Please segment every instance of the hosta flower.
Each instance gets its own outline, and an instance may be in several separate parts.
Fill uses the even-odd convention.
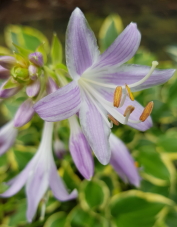
[[[111,133],[110,137],[111,155],[110,163],[123,181],[126,183],[130,182],[132,184],[138,187],[140,184],[140,179],[141,179],[135,166],[134,161],[129,152],[127,148],[124,143],[113,134]]]
[[[8,151],[11,146],[13,146],[14,143],[17,135],[18,131],[14,126],[13,120],[9,122],[0,128],[0,156],[6,152],[7,151]]]
[[[76,189],[69,194],[61,178],[59,177],[52,153],[52,139],[53,123],[45,122],[42,138],[38,151],[22,172],[13,179],[7,183],[10,186],[9,189],[0,195],[2,197],[8,197],[12,196],[18,192],[26,184],[26,192],[28,203],[27,214],[27,218],[29,222],[31,222],[36,212],[38,205],[40,201],[43,197],[48,189],[49,188],[51,189],[54,195],[58,200],[63,201],[70,200],[76,198],[77,194]]]
[[[109,142],[110,128],[110,124],[109,119],[116,124],[120,123],[129,125],[143,131],[152,126],[152,121],[149,116],[152,110],[153,104],[151,101],[145,109],[137,102],[134,99],[131,91],[137,91],[148,88],[155,85],[163,83],[169,79],[173,74],[175,70],[154,70],[158,62],[153,62],[151,68],[145,66],[131,65],[123,64],[133,57],[139,47],[141,36],[135,23],[130,23],[109,48],[102,54],[99,53],[95,37],[88,24],[83,14],[77,7],[71,16],[68,27],[66,37],[66,60],[69,73],[73,80],[72,82],[62,88],[42,99],[34,106],[35,110],[41,118],[47,121],[59,121],[68,118],[78,112],[79,112],[80,123],[84,134],[92,149],[99,160],[103,165],[109,162],[111,155]]]

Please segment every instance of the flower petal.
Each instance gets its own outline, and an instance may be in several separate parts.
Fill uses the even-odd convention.
[[[4,68],[0,65],[0,79],[8,79],[10,75],[10,71],[9,70]]]
[[[17,193],[25,184],[28,178],[30,172],[33,168],[34,164],[34,157],[28,164],[22,172],[14,178],[8,182],[6,183],[11,187],[8,190],[1,194],[0,193],[0,197],[10,197]]]
[[[130,23],[125,29],[117,38],[109,48],[102,54],[97,62],[94,66],[94,68],[99,67],[99,68],[111,66],[119,66],[124,63],[126,62],[133,57],[137,50],[139,46],[141,38],[141,35],[138,29],[137,30],[137,25],[134,23]]]
[[[80,90],[76,82],[74,81],[47,96],[42,99],[34,105],[34,110],[38,113],[40,117],[46,121],[59,121],[67,118],[79,111],[81,99],[80,101]]]
[[[1,128],[0,129],[0,156],[6,152],[14,143],[17,136],[18,131],[15,127],[14,129],[13,121],[10,121]]]
[[[71,132],[69,146],[70,152],[72,156],[74,162],[76,166],[79,171],[83,176],[85,178],[89,180],[93,176],[94,168],[93,158],[92,154],[91,149],[83,133],[82,132],[80,127],[75,116],[71,116],[73,117],[69,118]]]
[[[92,102],[87,96],[87,95],[83,93],[83,99],[81,107],[79,112],[79,116],[81,125],[81,127],[88,142],[99,161],[104,165],[108,164],[110,159],[110,154],[111,156],[110,150],[109,141],[108,141],[110,133],[110,129],[107,124],[106,125],[103,119],[103,118],[96,107]]]
[[[37,80],[28,85],[26,89],[26,94],[30,97],[34,97],[39,93],[40,89],[40,81],[38,78]]]
[[[86,69],[90,67],[97,58],[99,54],[99,53],[95,37],[88,24],[83,14],[79,8],[76,8],[72,14],[68,25],[66,36],[66,60],[68,68],[70,74],[73,79],[81,75]]]
[[[38,162],[38,163],[34,170],[32,171],[34,171],[31,175],[27,182],[26,187],[26,191],[28,203],[27,216],[28,221],[31,222],[35,214],[39,203],[42,198],[47,190],[47,189],[49,185],[48,176],[48,172],[47,174],[45,163],[41,162]]]
[[[33,103],[31,99],[27,99],[26,101],[22,103],[20,107],[18,109],[15,115],[14,120],[14,126],[16,127],[20,127],[24,125],[30,121],[34,114]]]
[[[102,83],[109,84],[113,84],[118,85],[118,86],[127,84],[129,85],[139,81],[146,76],[150,70],[150,67],[146,66],[136,65],[130,65],[126,64],[121,66],[116,69],[110,70],[110,72],[102,72],[95,77],[94,80],[95,80]],[[153,86],[165,83],[168,80],[172,77],[175,71],[174,69],[158,70],[157,68],[152,74],[145,82],[133,88],[130,89],[133,91],[138,91],[149,88]]]
[[[110,137],[111,155],[110,163],[118,174],[121,176],[126,183],[127,179],[130,183],[138,187],[140,184],[140,177],[138,173],[137,169],[134,164],[134,161],[130,154],[128,150],[122,141],[115,136],[116,135],[111,134]]]
[[[54,161],[53,162],[53,163],[50,170],[49,183],[51,189],[54,195],[58,200],[63,201],[71,200],[76,198],[78,194],[76,189],[74,190],[69,194],[62,180],[58,174],[57,171]]]

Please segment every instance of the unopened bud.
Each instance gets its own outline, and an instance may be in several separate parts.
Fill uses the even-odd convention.
[[[21,105],[18,109],[15,116],[14,121],[14,126],[16,127],[20,127],[24,125],[30,121],[34,114],[33,103],[31,99],[29,99],[27,100],[21,104]]]
[[[15,79],[19,82],[27,81],[29,78],[28,69],[15,66],[11,71],[12,74],[14,78]]]
[[[7,69],[11,69],[15,64],[16,63],[16,59],[14,57],[10,56],[1,56],[0,59],[0,65],[5,68]]]
[[[10,74],[10,71],[9,70],[4,68],[5,67],[0,66],[0,79],[5,79],[9,78]]]
[[[43,61],[43,57],[41,53],[39,52],[35,52],[29,55],[29,60],[34,64],[40,67],[42,67],[44,63]]]
[[[29,97],[34,97],[39,93],[40,89],[40,81],[38,78],[37,80],[29,84],[26,89],[26,92]]]
[[[47,94],[53,93],[54,92],[59,89],[58,85],[56,84],[54,80],[50,77],[48,77],[47,85],[46,86]]]
[[[37,67],[34,65],[30,65],[28,68],[29,75],[31,80],[36,80],[38,77],[38,67]]]
[[[19,91],[20,91],[21,87],[20,85],[12,88],[4,89],[5,84],[6,86],[7,81],[3,83],[0,88],[0,98],[8,98],[14,95]]]

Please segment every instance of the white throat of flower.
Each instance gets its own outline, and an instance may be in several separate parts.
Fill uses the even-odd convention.
[[[134,101],[134,98],[131,92],[130,88],[134,88],[142,84],[143,83],[151,76],[155,69],[158,64],[158,62],[153,60],[152,65],[152,66],[150,70],[146,76],[139,81],[129,85],[118,86],[113,84],[106,84],[98,82],[92,79],[89,79],[83,75],[82,76],[78,81],[78,83],[92,101],[97,108],[100,113],[108,126],[112,128],[112,123],[114,123],[118,124],[118,122],[122,123],[123,124],[127,124],[128,122],[136,124],[145,121],[151,113],[153,106],[153,102],[148,103],[148,104],[145,108],[138,121],[136,121],[129,119],[130,116],[134,109],[134,107],[132,106],[128,106],[125,111],[123,115],[118,112],[116,108],[122,107],[126,99],[127,95],[128,95],[131,100]],[[95,88],[90,85],[92,84],[97,85],[102,87],[111,88],[115,89],[115,91],[113,103],[108,101],[104,98],[102,96]],[[97,103],[98,101],[104,109],[109,113],[108,117],[111,121],[111,123],[110,123],[102,110]],[[118,105],[114,105],[115,101],[117,101]],[[123,95],[122,93],[123,90]]]

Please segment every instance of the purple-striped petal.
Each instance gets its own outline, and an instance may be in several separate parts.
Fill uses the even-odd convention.
[[[20,127],[24,125],[30,121],[34,114],[35,113],[33,107],[33,103],[31,99],[27,99],[26,101],[22,103],[20,107],[18,109],[15,115],[14,120],[14,126],[16,127]]]
[[[117,38],[109,48],[101,55],[99,59],[94,66],[94,68],[96,67],[103,68],[101,67],[116,66],[116,67],[126,62],[133,57],[137,50],[139,46],[141,38],[141,35],[138,29],[137,30],[137,25],[134,23],[130,23],[125,29]]]
[[[85,70],[91,66],[98,57],[99,53],[96,41],[94,34],[89,27],[89,26],[83,14],[79,8],[76,8],[72,14],[68,25],[66,36],[66,60],[68,68],[70,74],[73,79],[81,75]]]
[[[79,111],[81,101],[80,98],[80,89],[75,81],[74,81],[59,89],[53,93],[45,97],[35,104],[34,107],[35,111],[39,114],[40,117],[46,121],[58,121],[66,119],[73,115],[77,112]]]
[[[9,150],[9,149],[14,143],[17,136],[18,131],[13,125],[13,121],[10,121],[1,128],[0,129],[0,156],[5,153],[5,152]]]
[[[38,67],[34,65],[30,65],[28,68],[28,72],[31,79],[32,80],[36,80],[38,76]]]
[[[47,190],[47,189],[49,185],[48,175],[49,173],[47,172],[46,163],[40,162],[38,162],[38,163],[34,170],[33,169],[34,173],[33,172],[27,182],[26,187],[26,191],[28,203],[27,216],[28,221],[31,222],[35,214],[39,203],[42,198]]]
[[[62,180],[58,174],[54,161],[53,162],[53,163],[50,170],[49,183],[51,189],[54,195],[58,200],[63,201],[71,200],[76,198],[78,194],[76,189],[74,190],[69,194]]]
[[[83,176],[85,178],[89,180],[93,176],[94,168],[93,158],[92,154],[91,149],[83,133],[82,132],[80,127],[75,116],[74,116],[69,119],[71,132],[69,144],[70,153],[71,153],[73,160],[76,166],[79,171]]]
[[[21,87],[20,85],[16,87],[7,89],[4,89],[4,87],[7,82],[6,80],[0,87],[0,98],[8,98],[14,95],[20,91]]]
[[[14,178],[8,182],[6,183],[10,186],[8,190],[1,194],[0,193],[0,197],[10,197],[16,194],[25,184],[32,169],[33,169],[34,164],[34,160],[35,159],[31,160],[22,172]]]
[[[111,155],[110,163],[123,180],[127,183],[127,181],[136,186],[139,187],[140,183],[140,179],[141,179],[138,173],[137,169],[134,164],[134,161],[130,154],[128,150],[122,141],[115,136],[116,135],[111,134],[110,137]]]
[[[150,70],[150,67],[146,66],[136,65],[130,65],[127,64],[123,65],[118,68],[112,70],[111,69],[109,73],[105,71],[106,72],[102,72],[94,78],[96,81],[107,84],[113,84],[118,85],[118,86],[127,84],[129,85],[139,81],[146,76]],[[131,89],[133,91],[138,91],[149,88],[156,85],[162,84],[169,80],[173,75],[176,71],[173,69],[160,70],[156,69],[152,74],[145,82]]]
[[[59,89],[59,87],[51,77],[48,77],[47,85],[46,86],[47,94],[53,93],[54,92]]]
[[[40,89],[40,81],[38,78],[37,80],[29,84],[26,89],[26,94],[30,97],[34,97],[39,93]]]
[[[10,75],[10,71],[9,70],[4,68],[5,67],[0,66],[0,79],[8,79]]]
[[[83,93],[83,99],[81,107],[79,113],[79,115],[81,126],[85,136],[89,143],[94,153],[100,162],[104,165],[108,164],[111,156],[109,142],[110,129],[106,123],[105,123],[101,114],[99,113],[97,108],[87,96],[87,95]]]

